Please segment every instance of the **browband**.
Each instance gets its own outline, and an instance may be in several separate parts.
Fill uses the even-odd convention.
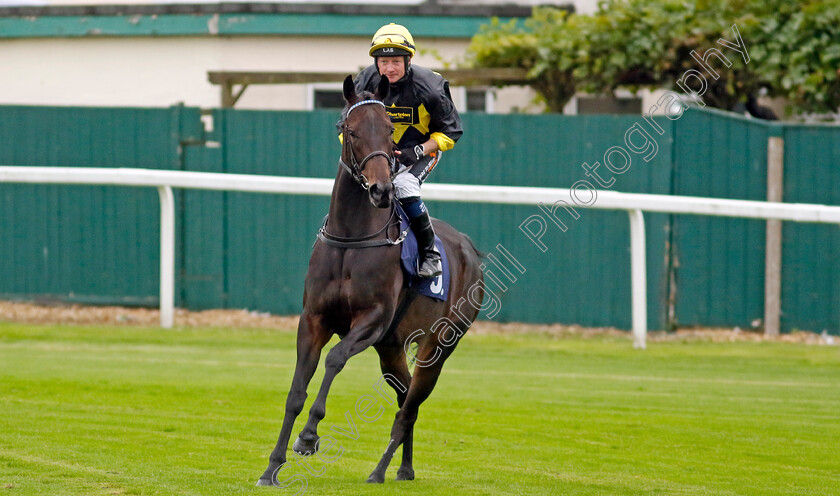
[[[350,115],[351,112],[356,108],[363,105],[370,104],[377,104],[382,105],[384,109],[386,106],[382,101],[373,99],[367,99],[369,100],[364,100],[356,103],[350,107],[345,115],[345,118]]]

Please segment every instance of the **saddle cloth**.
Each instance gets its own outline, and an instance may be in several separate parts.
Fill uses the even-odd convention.
[[[395,202],[398,215],[400,219],[400,231],[409,231],[401,245],[401,258],[403,271],[408,282],[408,286],[420,294],[437,300],[446,301],[449,293],[450,273],[447,255],[444,245],[436,234],[435,239],[435,244],[441,255],[443,273],[435,278],[418,278],[419,260],[418,244],[414,234],[410,229],[407,215],[400,206],[399,202]]]

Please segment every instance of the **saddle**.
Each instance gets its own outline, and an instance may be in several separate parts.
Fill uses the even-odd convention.
[[[395,206],[400,222],[400,231],[407,233],[401,245],[401,259],[403,271],[409,288],[422,295],[442,301],[446,301],[449,293],[450,277],[450,271],[445,247],[441,239],[435,234],[435,245],[440,253],[443,271],[438,277],[426,279],[418,277],[419,265],[419,257],[418,244],[414,233],[410,230],[408,217],[397,200]]]

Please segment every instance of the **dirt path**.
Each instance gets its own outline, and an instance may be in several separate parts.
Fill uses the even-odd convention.
[[[157,326],[159,322],[159,312],[153,309],[104,306],[66,305],[40,305],[29,303],[0,301],[0,321],[40,324],[59,324],[92,325],[99,324],[141,326]],[[294,331],[297,327],[299,316],[279,316],[247,310],[221,310],[191,311],[177,308],[174,320],[176,326],[195,327],[221,327],[266,328]],[[651,341],[678,341],[682,340],[722,342],[771,341],[836,345],[840,344],[840,337],[820,335],[807,332],[796,332],[782,335],[776,338],[769,338],[757,331],[744,331],[737,329],[681,329],[674,333],[650,332],[647,337]],[[631,338],[628,332],[610,328],[589,328],[573,325],[540,325],[481,321],[474,324],[470,332],[478,334],[545,334],[559,337],[568,336],[579,336],[593,338],[609,336]]]

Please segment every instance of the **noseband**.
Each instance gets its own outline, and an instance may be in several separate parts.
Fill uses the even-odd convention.
[[[363,158],[360,162],[356,160],[349,134],[347,130],[346,124],[342,123],[342,133],[344,142],[349,149],[350,165],[349,167],[342,158],[338,159],[340,164],[353,178],[358,183],[367,191],[370,186],[367,179],[362,173],[366,163],[375,156],[384,156],[390,162],[390,175],[393,180],[396,169],[394,156],[383,151],[376,151],[372,152]],[[345,123],[351,112],[359,106],[370,104],[377,104],[385,108],[385,104],[381,100],[367,99],[356,103],[349,108],[344,118]]]

